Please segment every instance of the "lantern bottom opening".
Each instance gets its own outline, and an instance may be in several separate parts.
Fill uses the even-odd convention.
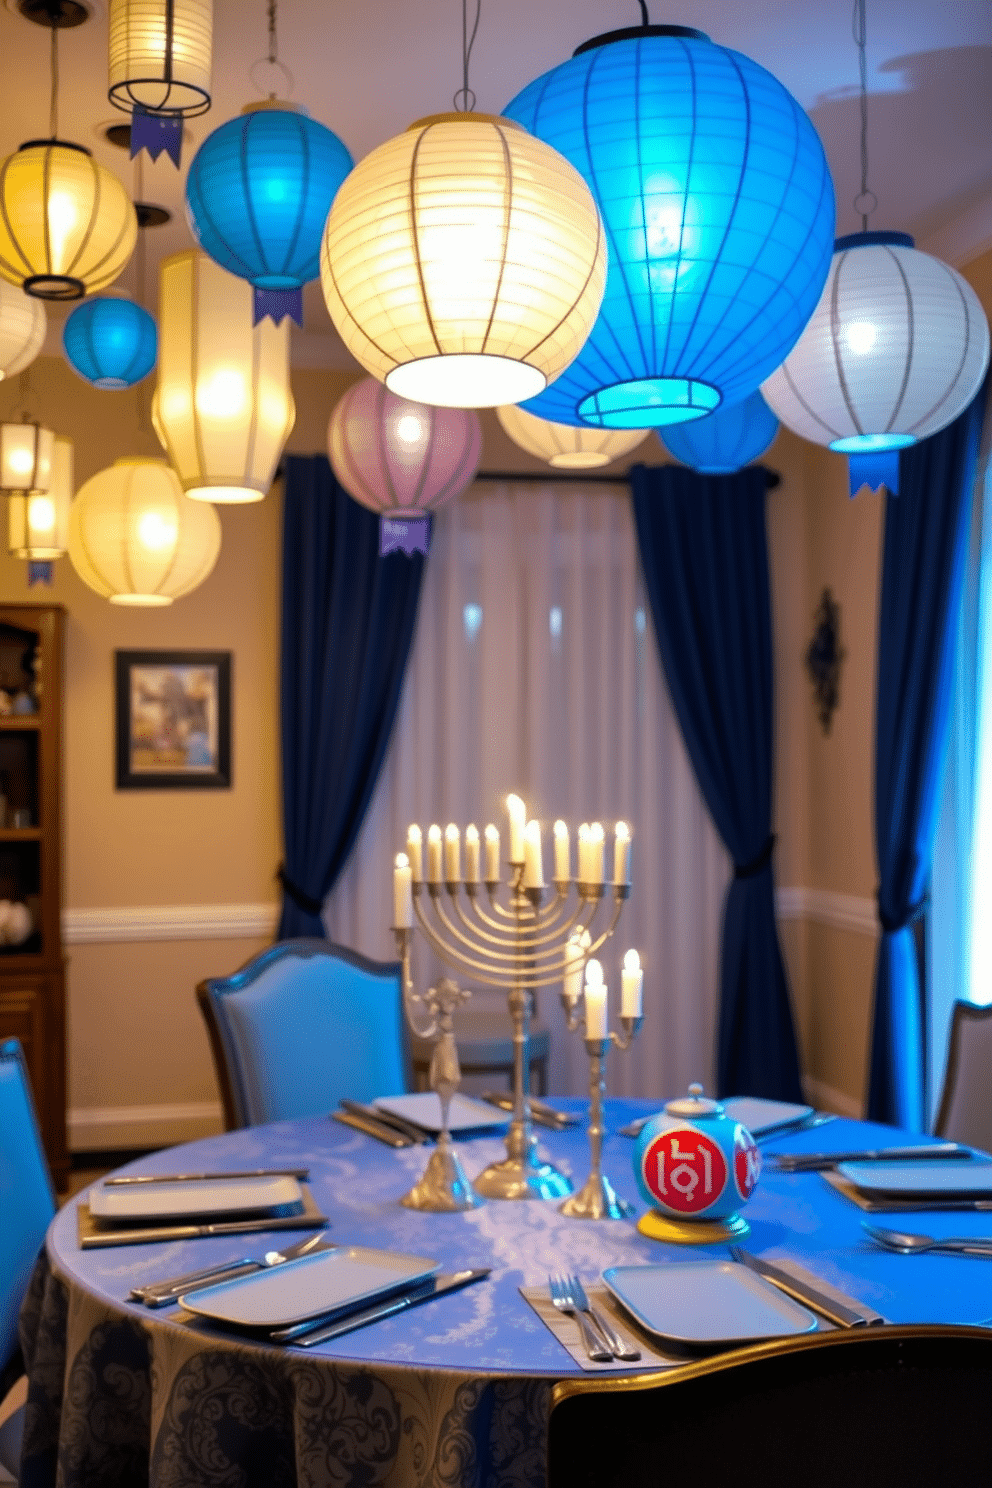
[[[83,298],[86,290],[85,284],[80,280],[71,276],[46,274],[30,276],[23,281],[23,290],[32,297],[55,302],[69,302]]]
[[[879,434],[863,434],[841,438],[830,442],[830,449],[842,453],[855,453],[902,449],[917,443],[915,436],[911,434],[881,433]]]
[[[95,379],[93,384],[97,389],[104,390],[124,390],[131,386],[127,381],[116,377],[107,376]]]
[[[577,406],[577,415],[591,426],[613,429],[645,429],[685,422],[704,417],[715,410],[723,400],[717,387],[695,379],[657,377],[623,382],[599,389],[585,397]]]
[[[494,407],[535,397],[547,387],[547,378],[538,368],[517,359],[482,353],[450,353],[414,360],[395,367],[385,378],[385,387],[399,396],[433,406],[468,408]]]
[[[163,607],[172,604],[172,598],[167,596],[152,594],[128,594],[109,595],[109,602],[119,606],[142,607]]]
[[[266,492],[252,487],[238,486],[233,485],[199,486],[186,489],[185,494],[195,500],[220,504],[246,504],[262,501]]]
[[[600,467],[610,463],[611,456],[600,451],[575,451],[573,452],[562,452],[551,457],[549,462],[553,467],[563,469],[588,469]]]

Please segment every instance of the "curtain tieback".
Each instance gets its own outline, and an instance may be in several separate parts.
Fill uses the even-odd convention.
[[[889,917],[883,912],[881,904],[881,893],[879,890],[876,895],[878,906],[878,917],[883,933],[896,933],[906,928],[923,914],[929,904],[929,897],[926,893],[915,903],[908,907],[904,914],[894,917]]]
[[[734,864],[734,879],[746,879],[754,877],[761,873],[770,863],[776,840],[776,834],[770,834],[760,852],[750,860],[742,864]]]
[[[277,871],[277,878],[290,898],[298,908],[309,914],[319,916],[323,907],[322,902],[311,897],[295,883],[286,873],[285,866],[281,864]]]

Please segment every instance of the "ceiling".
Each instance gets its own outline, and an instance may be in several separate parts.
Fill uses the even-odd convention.
[[[871,226],[913,232],[921,246],[959,265],[992,245],[992,3],[988,0],[867,0],[870,183],[880,202]],[[278,7],[278,55],[293,76],[292,98],[339,135],[357,160],[422,115],[448,110],[461,80],[462,7],[455,0],[283,0]],[[774,73],[808,111],[824,142],[838,192],[838,232],[856,231],[861,223],[851,204],[860,185],[858,58],[852,35],[852,0],[669,0],[649,0],[650,20],[696,26],[716,41],[745,53]],[[158,258],[192,245],[183,210],[182,178],[165,155],[138,165],[104,138],[105,126],[127,120],[107,102],[107,2],[92,0],[90,22],[60,34],[59,136],[85,145],[136,194],[173,212],[169,225],[147,231],[144,294],[133,261],[119,282],[154,309]],[[640,22],[637,0],[484,0],[469,74],[480,111],[499,112],[526,83],[563,60],[589,36]],[[245,104],[269,91],[271,68],[251,66],[267,56],[267,0],[214,0],[213,107],[188,125],[183,170],[198,143]],[[19,15],[16,0],[0,0],[0,157],[12,153],[25,139],[49,133],[49,32]],[[346,368],[353,365],[332,327],[316,283],[305,292],[305,327],[292,333],[294,366]],[[64,307],[50,307],[47,353],[59,354]]]

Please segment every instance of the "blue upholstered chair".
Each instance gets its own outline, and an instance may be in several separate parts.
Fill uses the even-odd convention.
[[[15,1038],[0,1042],[0,1402],[23,1371],[18,1338],[18,1314],[48,1225],[56,1210],[56,1201],[44,1151],[21,1046]],[[16,1476],[19,1464],[23,1407],[0,1425],[0,1465]]]
[[[228,1129],[330,1112],[342,1096],[367,1101],[378,1095],[401,1093],[409,1088],[409,1064],[399,962],[381,963],[328,941],[314,938],[282,941],[260,953],[230,976],[205,980],[197,988],[198,1001],[207,1024]]]

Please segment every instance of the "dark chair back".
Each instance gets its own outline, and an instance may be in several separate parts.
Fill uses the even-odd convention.
[[[992,1153],[992,1006],[979,1006],[958,1000],[954,1006],[945,1079],[934,1131],[943,1136]]]

